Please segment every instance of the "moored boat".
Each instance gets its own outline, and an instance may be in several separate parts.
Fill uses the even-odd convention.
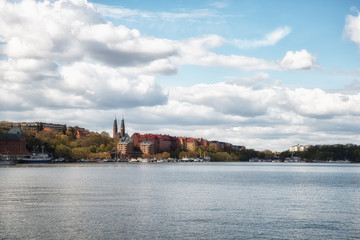
[[[11,156],[5,155],[0,155],[0,164],[1,166],[8,165],[15,165],[15,161],[14,160],[9,157]]]
[[[47,163],[52,162],[52,157],[51,157],[47,154],[35,154],[31,155],[25,155],[17,158],[17,162],[20,163]]]

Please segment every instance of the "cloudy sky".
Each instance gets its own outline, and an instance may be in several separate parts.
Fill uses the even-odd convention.
[[[28,0],[20,1],[0,0],[0,120],[15,121],[39,121],[81,126],[94,131],[107,131],[111,134],[114,117],[120,118],[124,116],[128,133],[156,133],[224,141],[258,150],[266,149],[282,151],[296,144],[313,144],[360,143],[360,4],[359,0],[337,1],[320,0],[314,1],[207,0],[153,0],[95,1],[75,0],[41,1]]]

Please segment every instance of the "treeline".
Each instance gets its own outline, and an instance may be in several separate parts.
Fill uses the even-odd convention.
[[[32,133],[30,132],[26,133],[26,140],[27,148],[29,152],[41,152],[41,146],[44,146],[45,152],[50,154],[56,158],[61,158],[68,159],[79,160],[83,158],[111,158],[111,152],[114,151],[116,144],[114,140],[110,138],[108,134],[104,132],[100,134],[92,132],[87,135],[80,138],[76,138],[76,129],[70,127],[69,130],[65,130],[60,133],[52,131],[44,131],[42,130],[36,133]]]
[[[310,146],[306,151],[293,153],[286,151],[279,153],[268,150],[262,151],[258,151],[251,149],[236,150],[230,147],[220,150],[215,149],[210,147],[204,148],[200,148],[200,152],[205,151],[211,159],[213,161],[248,161],[251,159],[275,159],[279,161],[284,161],[287,159],[294,157],[300,157],[302,161],[342,161],[347,160],[353,162],[360,162],[360,146],[351,144],[343,145],[338,144],[334,145],[322,145]]]
[[[279,155],[281,159],[289,158],[292,156],[300,157],[301,159],[305,161],[309,160],[310,161],[314,160],[327,161],[348,160],[354,162],[360,162],[360,146],[356,145],[345,145],[338,144],[334,145],[321,145],[311,146],[305,151],[292,153],[288,151],[283,152]]]
[[[218,150],[212,143],[208,146],[204,147],[197,147],[192,151],[188,151],[184,149],[178,149],[169,153],[166,152],[153,155],[145,155],[142,157],[150,158],[154,157],[161,158],[180,158],[187,157],[191,158],[202,157],[210,157],[212,161],[248,161],[253,158],[262,159],[266,159],[275,158],[283,161],[288,158],[295,157],[299,157],[304,161],[312,161],[316,160],[323,161],[327,161],[348,160],[354,162],[360,162],[360,146],[354,145],[324,145],[310,146],[306,151],[293,153],[286,151],[279,153],[275,153],[269,150],[262,151],[258,151],[251,149],[246,149],[238,150],[230,146]],[[85,158],[109,158],[114,157],[116,147],[116,143],[106,132],[98,133],[92,132],[85,136],[78,138],[76,136],[76,128],[71,127],[60,132],[48,131],[41,130],[36,133],[27,132],[26,137],[27,148],[29,152],[41,152],[41,146],[44,146],[45,152],[50,154],[56,158],[60,158],[78,160]]]
[[[261,158],[266,156],[263,152],[259,152],[252,149],[246,149],[238,150],[230,146],[220,149],[216,148],[214,144],[209,144],[211,145],[205,147],[201,146],[202,147],[196,147],[194,151],[178,150],[179,151],[178,155],[174,155],[172,152],[172,156],[177,158],[190,157],[194,158],[197,157],[210,157],[211,161],[223,161],[227,162],[236,161],[247,161],[252,158]]]

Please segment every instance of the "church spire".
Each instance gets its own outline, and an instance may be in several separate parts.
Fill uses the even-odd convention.
[[[120,132],[121,138],[125,137],[125,126],[124,119],[122,116],[121,124],[121,128]]]
[[[113,127],[113,138],[118,138],[118,128],[116,116],[115,117]]]

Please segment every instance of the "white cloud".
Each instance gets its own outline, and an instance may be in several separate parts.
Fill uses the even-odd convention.
[[[62,72],[64,80],[63,87],[66,91],[72,93],[77,96],[82,96],[91,104],[85,107],[99,108],[103,109],[108,108],[124,108],[133,107],[141,105],[146,106],[166,103],[167,99],[166,95],[160,86],[156,84],[153,77],[145,75],[131,76],[124,75],[117,69],[101,65],[97,65],[86,63],[76,63],[67,67],[63,67]]]
[[[289,34],[291,33],[291,28],[286,26],[284,27],[278,28],[273,31],[265,36],[263,39],[255,40],[234,40],[232,41],[234,45],[241,49],[255,48],[259,47],[272,46],[274,45]]]
[[[359,94],[350,95],[329,93],[319,90],[291,89],[271,84],[255,88],[256,84],[272,81],[270,75],[265,72],[254,73],[252,76],[234,79],[230,79],[226,82],[165,89],[155,82],[155,75],[160,74],[168,75],[177,73],[177,66],[190,64],[198,66],[230,68],[253,71],[258,70],[290,70],[311,69],[315,67],[316,58],[306,50],[287,52],[284,58],[279,60],[269,60],[237,55],[223,55],[213,51],[227,43],[226,39],[216,35],[201,36],[179,41],[143,36],[139,31],[105,22],[93,6],[85,1],[74,1],[66,0],[39,2],[29,0],[17,3],[0,0],[0,106],[1,116],[6,119],[24,121],[29,120],[59,122],[83,126],[94,130],[107,128],[116,112],[127,112],[130,125],[151,129],[164,129],[164,133],[216,139],[254,147],[272,144],[282,144],[286,141],[269,140],[272,134],[288,139],[299,130],[309,131],[304,126],[308,120],[312,122],[315,130],[320,121],[326,119],[331,124],[333,119],[338,121],[341,116],[358,117]],[[289,33],[284,29],[280,29],[265,37],[266,44],[274,44]],[[253,137],[253,142],[248,142],[249,137]],[[211,15],[205,11],[203,16]],[[180,18],[187,15],[175,15]]]
[[[357,107],[360,102],[360,94],[352,94],[328,93],[320,89],[291,89],[279,86],[268,86],[261,89],[226,83],[219,83],[215,84],[201,84],[189,87],[175,87],[169,89],[169,100],[167,104],[149,107],[141,107],[127,110],[127,120],[135,131],[199,137],[221,140],[257,149],[285,150],[290,146],[298,143],[311,144],[360,142],[360,128],[357,123],[360,112]],[[138,118],[139,113],[143,118]]]
[[[229,4],[227,1],[213,1],[215,2],[211,2],[210,5],[211,6],[215,7],[216,8],[226,8],[230,5]]]
[[[248,86],[254,86],[257,84],[270,79],[269,73],[259,72],[250,77],[236,78],[232,77],[228,77],[226,83],[228,84],[232,84]]]
[[[288,70],[308,70],[314,68],[316,65],[316,57],[307,51],[308,50],[302,49],[304,50],[292,52],[294,51],[288,51],[285,56],[282,60],[280,65],[283,69]]]
[[[344,32],[346,36],[350,38],[350,40],[358,44],[360,48],[360,13],[358,12],[357,11],[357,16],[349,15],[347,15],[346,20],[346,22]]]
[[[139,10],[129,9],[119,6],[111,6],[99,4],[94,4],[102,16],[109,17],[115,19],[122,19],[124,18],[129,19],[134,19],[143,18],[147,20],[165,20],[167,21],[197,19],[214,17],[216,14],[215,12],[209,9],[203,9],[189,10],[189,11],[182,9],[176,12],[152,12]]]

